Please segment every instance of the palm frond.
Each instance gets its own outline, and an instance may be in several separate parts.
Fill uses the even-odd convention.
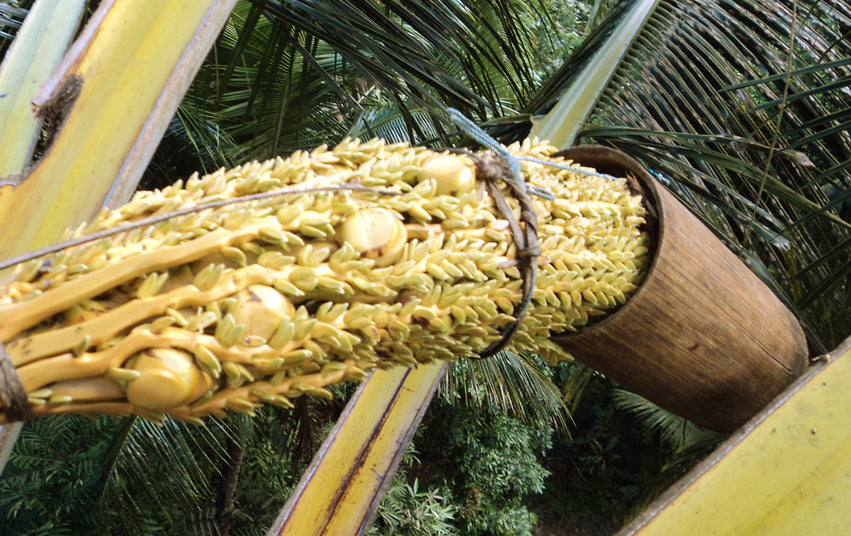
[[[155,526],[176,526],[188,515],[193,515],[208,497],[212,478],[224,458],[223,439],[226,433],[219,421],[211,420],[201,434],[195,426],[169,420],[156,424],[142,419],[130,418],[120,424],[104,463],[102,474],[104,489],[97,503],[96,516],[98,526],[120,528],[128,534],[137,532],[137,526],[151,524]],[[169,479],[166,486],[160,480],[164,478]]]
[[[447,134],[455,130],[445,117],[445,107],[452,106],[482,120],[508,114],[521,107],[541,84],[535,66],[538,41],[545,38],[546,32],[532,30],[546,27],[547,14],[543,0],[530,3],[517,0],[469,0],[449,3],[430,0],[415,2],[292,2],[243,0],[238,3],[213,53],[182,103],[178,123],[172,125],[167,138],[181,146],[202,148],[201,167],[236,164],[247,159],[263,159],[298,149],[309,149],[324,143],[332,145],[348,135],[387,134],[398,140],[449,145]],[[160,184],[175,180],[153,169],[149,183]],[[163,171],[174,171],[162,150],[155,160]],[[388,112],[396,116],[392,124],[387,122]]]
[[[851,104],[848,31],[851,26],[851,10],[847,2],[711,0],[703,3],[660,1],[609,84],[602,92],[594,112],[580,133],[584,142],[597,142],[620,148],[640,160],[731,247],[802,319],[815,352],[827,351],[851,331],[851,320],[831,313],[848,310],[851,224],[848,215],[848,168],[851,163],[851,140],[848,136]],[[533,104],[527,111],[543,113],[586,61],[587,53],[579,49]],[[607,23],[598,28],[595,35],[605,36]]]
[[[439,395],[449,403],[458,402],[468,407],[491,413],[503,413],[526,423],[548,425],[565,432],[569,413],[563,402],[559,389],[552,381],[549,368],[536,356],[502,351],[487,359],[455,361],[441,382]]]
[[[32,2],[4,2],[0,4],[0,59],[4,56],[6,49],[13,39],[21,25],[28,12],[28,5]]]
[[[579,406],[587,389],[595,377],[602,377],[602,374],[577,361],[572,361],[561,364],[557,369],[558,379],[563,401],[571,412],[575,412]]]
[[[704,430],[687,420],[659,407],[641,396],[621,389],[615,389],[612,394],[612,403],[616,408],[633,413],[643,424],[647,428],[660,434],[662,441],[677,452],[710,438],[718,439],[722,435],[715,432]]]

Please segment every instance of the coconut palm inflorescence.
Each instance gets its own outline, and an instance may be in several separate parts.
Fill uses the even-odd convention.
[[[22,264],[0,291],[0,334],[35,415],[66,412],[136,414],[155,419],[165,414],[191,421],[227,410],[249,413],[262,402],[290,407],[292,398],[300,395],[331,396],[324,386],[347,380],[362,380],[372,368],[475,356],[500,339],[519,313],[523,282],[510,225],[476,177],[476,164],[471,156],[373,140],[347,140],[331,150],[325,147],[181,181],[163,190],[139,192],[126,206],[105,213],[73,234],[82,236],[161,215],[175,216]],[[522,174],[528,183],[553,193],[553,199],[533,197],[541,254],[537,259],[537,283],[521,325],[510,347],[540,354],[552,362],[569,357],[548,337],[583,326],[623,305],[640,282],[649,259],[641,198],[631,193],[626,181],[522,160]],[[548,159],[555,147],[529,140],[509,147],[512,154]],[[511,209],[519,213],[518,203],[504,187]],[[238,204],[225,201],[255,196]],[[255,194],[282,192],[259,199]]]

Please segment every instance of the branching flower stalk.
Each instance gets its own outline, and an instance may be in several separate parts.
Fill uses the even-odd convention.
[[[470,157],[375,140],[346,140],[331,151],[327,147],[192,178],[159,191],[140,192],[122,208],[105,212],[72,235],[81,236],[153,216],[227,199],[296,186],[318,190],[204,209],[20,264],[12,279],[0,287],[0,335],[36,415],[67,412],[134,414],[157,420],[164,414],[199,423],[202,416],[233,411],[249,413],[262,402],[291,407],[291,399],[304,394],[329,397],[328,384],[364,379],[370,369],[474,356],[502,337],[500,331],[512,322],[521,296],[522,279],[509,226],[483,188]],[[649,259],[641,198],[630,194],[626,182],[523,160],[521,170],[527,182],[554,194],[554,200],[534,198],[541,251],[536,287],[525,318],[510,344],[513,349],[539,353],[552,362],[570,358],[548,337],[584,326],[621,306],[638,286]],[[512,154],[547,159],[556,148],[529,140],[509,147]],[[357,183],[364,189],[332,188]],[[518,203],[506,193],[515,212]]]

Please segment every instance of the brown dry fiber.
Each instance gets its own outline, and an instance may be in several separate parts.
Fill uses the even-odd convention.
[[[613,175],[630,176],[657,213],[655,253],[648,273],[641,287],[621,310],[591,327],[553,339],[577,359],[664,408],[704,426],[721,431],[731,431],[745,423],[808,367],[807,343],[798,321],[765,284],[693,215],[637,163],[620,152],[603,147],[587,146],[564,151],[558,155]]]

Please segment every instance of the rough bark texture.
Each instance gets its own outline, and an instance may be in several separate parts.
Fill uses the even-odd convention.
[[[552,339],[573,354],[576,359],[618,381],[622,385],[661,406],[700,425],[722,431],[733,431],[753,416],[808,367],[806,337],[794,316],[759,278],[679,202],[638,165],[617,151],[596,147],[565,150],[565,157],[618,176],[633,175],[640,179],[646,200],[654,203],[659,216],[655,258],[641,287],[623,308],[596,325]]]

